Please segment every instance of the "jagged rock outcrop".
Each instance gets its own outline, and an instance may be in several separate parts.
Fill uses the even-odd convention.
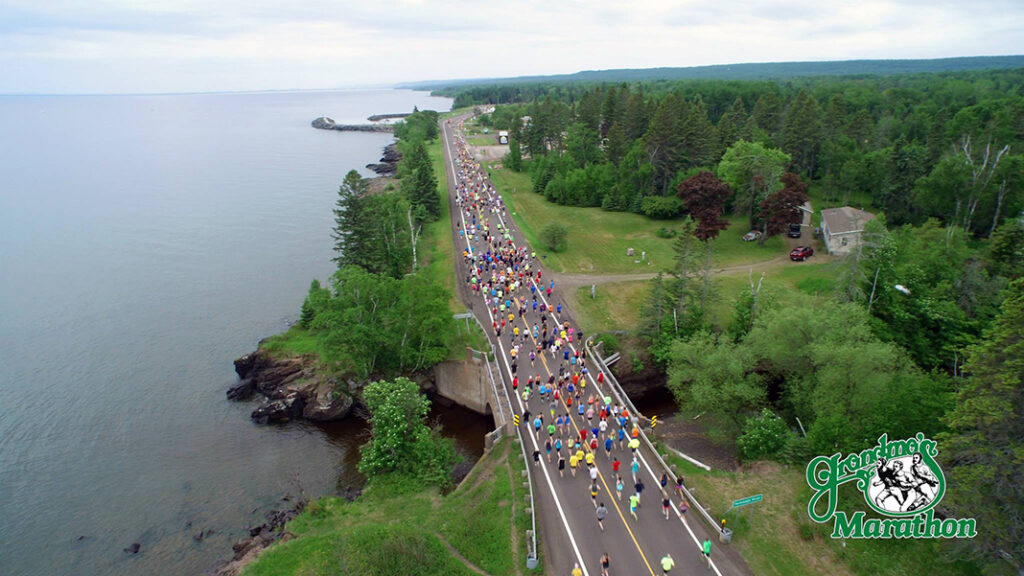
[[[391,143],[384,148],[384,152],[378,163],[367,164],[365,167],[371,170],[382,176],[392,176],[396,174],[397,170],[397,166],[400,161],[402,156],[397,147],[397,143]]]
[[[355,402],[354,393],[359,386],[353,382],[341,383],[337,382],[322,371],[314,358],[307,356],[274,356],[261,349],[234,360],[235,369],[241,380],[227,391],[227,398],[238,400],[245,399],[258,392],[266,397],[265,401],[251,413],[252,419],[265,423],[284,423],[300,417],[314,421],[328,421],[339,420],[349,415]]]

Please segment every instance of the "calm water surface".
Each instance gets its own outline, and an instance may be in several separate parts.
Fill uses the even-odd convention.
[[[413,105],[446,111],[451,101],[416,92],[387,90],[296,93],[99,97],[0,97],[0,534],[0,575],[195,574],[231,552],[229,545],[287,493],[328,494],[362,482],[354,471],[364,427],[355,419],[322,427],[300,424],[281,427],[255,426],[247,416],[255,404],[227,402],[223,392],[235,379],[231,359],[254,349],[258,339],[282,330],[294,318],[311,279],[330,275],[332,209],[338,184],[347,171],[377,160],[390,135],[338,133],[311,129],[310,119],[325,113],[340,122],[363,122],[368,114],[410,111]],[[458,412],[460,447],[470,459],[480,452],[487,421]],[[202,528],[216,531],[201,544],[191,537]],[[138,540],[142,553],[131,557],[121,550]]]

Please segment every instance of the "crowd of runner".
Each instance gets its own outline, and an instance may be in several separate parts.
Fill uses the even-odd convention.
[[[648,487],[644,484],[637,455],[640,431],[629,410],[601,393],[605,375],[599,370],[590,374],[585,346],[573,346],[583,342],[584,332],[567,321],[560,321],[562,304],[551,304],[556,282],[545,278],[533,252],[515,242],[511,231],[506,225],[507,208],[482,167],[473,157],[463,136],[456,134],[455,181],[458,235],[466,247],[461,253],[467,270],[465,281],[474,295],[485,302],[494,335],[505,344],[513,391],[522,401],[522,422],[534,435],[540,448],[533,451],[534,466],[551,465],[562,479],[576,477],[578,473],[589,479],[586,490],[601,530],[609,513],[606,503],[614,489],[616,502],[626,501],[634,523],[640,520],[641,497]],[[684,522],[688,506],[680,476],[672,487],[667,474],[662,474],[655,489],[660,492],[661,513],[667,521],[677,509]],[[614,486],[608,486],[597,468],[599,458],[610,464]],[[659,561],[666,575],[675,564],[668,554]],[[610,558],[605,554],[601,557],[602,576],[609,575]],[[711,541],[705,541],[700,552],[709,559]]]

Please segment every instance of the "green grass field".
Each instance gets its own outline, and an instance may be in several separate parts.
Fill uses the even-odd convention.
[[[396,482],[385,479],[376,479],[360,498],[350,504],[341,498],[327,497],[315,501],[285,528],[297,538],[273,546],[243,572],[245,576],[307,576],[342,574],[393,576],[409,574],[436,575],[475,575],[471,569],[447,550],[446,542],[471,563],[492,574],[515,574],[525,561],[524,550],[513,550],[514,545],[522,540],[513,537],[513,514],[523,515],[523,500],[513,497],[513,478],[519,478],[518,470],[510,468],[509,459],[519,455],[517,446],[507,440],[501,442],[475,466],[472,472],[455,491],[444,497],[434,488],[424,489],[410,482]]]
[[[620,274],[654,272],[672,267],[674,239],[659,238],[656,233],[661,227],[678,228],[679,220],[653,220],[641,215],[590,208],[564,206],[548,202],[543,196],[533,193],[529,173],[492,169],[492,180],[505,199],[518,225],[538,254],[545,258],[546,265],[557,272],[570,273]],[[780,237],[769,238],[764,245],[753,242],[743,242],[742,237],[748,230],[743,216],[729,216],[730,225],[712,244],[713,266],[724,267],[760,262],[785,255],[784,243]],[[555,254],[539,243],[539,232],[553,221],[561,223],[569,229],[568,248]],[[628,248],[634,248],[635,256],[626,256]],[[641,260],[641,252],[646,252],[646,258]]]
[[[591,298],[590,286],[579,287],[566,298],[585,331],[591,333],[615,330],[634,330],[638,327],[644,304],[650,289],[650,280],[597,284],[595,300]],[[770,265],[752,274],[756,286],[762,271],[766,274],[761,290],[762,302],[774,302],[780,305],[811,304],[815,301],[833,297],[839,275],[837,264],[833,262],[795,263],[785,260]],[[734,273],[713,275],[711,295],[707,308],[709,322],[722,329],[728,328],[736,300],[744,290],[749,289],[749,275],[745,272],[739,271]]]
[[[638,325],[644,302],[649,290],[649,281],[629,281],[596,285],[595,298],[591,297],[591,286],[582,286],[567,295],[568,304],[576,314],[577,320],[586,333],[594,333],[612,330],[633,330]]]

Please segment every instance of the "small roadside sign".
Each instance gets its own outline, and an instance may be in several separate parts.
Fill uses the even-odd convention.
[[[741,507],[748,504],[759,502],[763,500],[763,494],[756,495],[733,501],[732,506],[735,508]]]

